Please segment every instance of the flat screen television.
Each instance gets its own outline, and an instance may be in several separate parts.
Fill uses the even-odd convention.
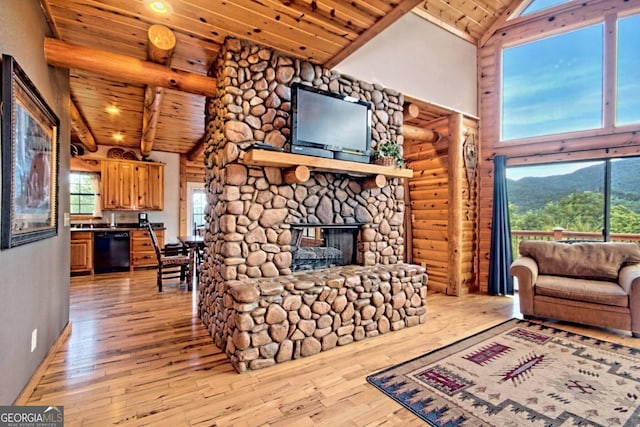
[[[291,152],[295,153],[369,163],[370,159],[371,131],[371,104],[365,101],[311,87],[295,82],[292,86]]]

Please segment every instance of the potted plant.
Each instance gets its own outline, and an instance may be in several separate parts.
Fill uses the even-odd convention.
[[[387,166],[404,167],[404,160],[401,153],[399,145],[392,141],[388,140],[382,140],[377,146],[374,153],[375,163],[380,165]]]

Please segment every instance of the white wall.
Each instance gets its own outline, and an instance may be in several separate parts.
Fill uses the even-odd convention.
[[[176,153],[160,152],[153,151],[149,158],[159,162],[165,163],[164,174],[164,211],[149,211],[149,218],[151,222],[163,222],[165,225],[165,243],[178,243],[177,237],[179,234],[180,170],[180,155]]]
[[[409,12],[335,67],[338,72],[397,90],[406,95],[473,115],[477,115],[477,75],[476,46],[448,32]]]
[[[59,138],[60,148],[59,157],[58,236],[13,248],[0,250],[0,405],[12,404],[43,359],[69,320],[69,274],[70,233],[63,221],[63,213],[69,211],[68,173],[69,169],[69,79],[67,70],[49,67],[44,59],[43,48],[44,39],[49,31],[38,0],[2,0],[0,11],[0,52],[14,57],[60,120]],[[31,337],[33,329],[37,329],[37,348],[31,353]],[[7,193],[0,197],[10,197]]]

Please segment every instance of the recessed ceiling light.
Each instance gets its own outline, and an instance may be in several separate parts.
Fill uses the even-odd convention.
[[[112,115],[116,115],[120,113],[120,108],[115,105],[110,105],[105,108],[105,110],[106,112]]]
[[[112,136],[113,139],[118,142],[122,142],[124,140],[124,136],[122,133],[118,132],[114,132]]]
[[[145,6],[152,10],[153,12],[164,15],[169,14],[173,11],[171,5],[167,2],[163,0],[145,0]]]

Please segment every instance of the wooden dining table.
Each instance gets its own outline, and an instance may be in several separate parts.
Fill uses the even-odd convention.
[[[195,273],[196,281],[199,280],[198,276],[197,267],[196,256],[199,249],[204,246],[204,237],[197,235],[181,235],[177,237],[181,243],[189,248],[190,268],[192,268]],[[188,283],[188,290],[192,290],[192,283]]]

